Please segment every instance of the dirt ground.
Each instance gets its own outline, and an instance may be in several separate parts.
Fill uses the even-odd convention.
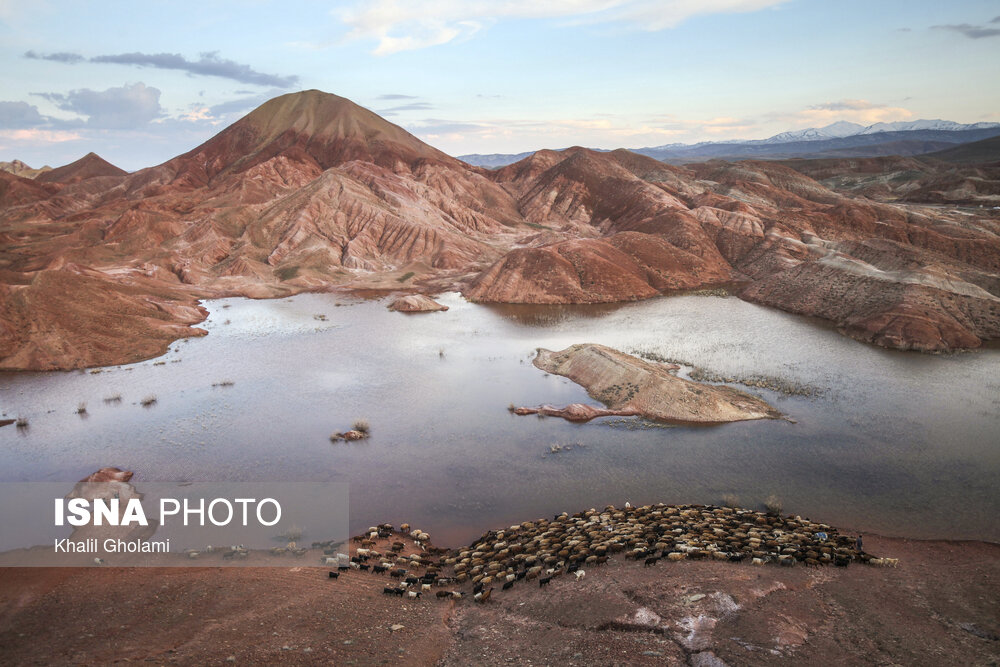
[[[901,559],[897,569],[866,566],[811,568],[708,561],[659,562],[651,567],[617,558],[577,579],[566,574],[542,589],[534,582],[520,582],[509,591],[494,590],[492,600],[480,605],[470,599],[441,601],[432,596],[410,601],[381,593],[389,577],[351,570],[332,581],[313,557],[289,568],[0,569],[0,661],[4,664],[104,664],[113,663],[194,664],[483,665],[506,664],[561,665],[688,664],[696,666],[776,664],[995,665],[1000,663],[1000,545],[971,542],[914,541],[865,535],[867,551]]]

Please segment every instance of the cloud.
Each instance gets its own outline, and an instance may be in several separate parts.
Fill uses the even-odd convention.
[[[41,54],[29,49],[24,55],[25,58],[39,60],[46,60],[69,64],[75,64],[85,60],[84,57],[78,54],[66,52],[60,52],[48,54]]]
[[[980,26],[965,23],[961,24],[936,25],[931,27],[934,29],[947,30],[960,33],[971,39],[979,39],[1000,36],[1000,28],[992,28],[984,26]],[[995,24],[1000,23],[1000,15],[991,20],[988,24]]]
[[[80,133],[58,130],[26,129],[8,130],[4,129],[0,129],[0,138],[16,141],[29,142],[39,144],[45,144],[60,143],[82,139]]]
[[[826,102],[810,106],[806,109],[790,114],[771,114],[776,119],[794,123],[799,126],[822,126],[841,120],[845,120],[866,125],[870,125],[880,122],[889,122],[909,119],[915,116],[913,112],[905,108],[873,103],[863,99],[846,99],[837,101]]]
[[[5,130],[37,127],[45,124],[48,120],[40,114],[37,107],[22,101],[11,102],[7,101],[0,101],[0,128]]]
[[[506,19],[563,19],[573,23],[622,23],[651,32],[671,28],[696,15],[750,12],[782,4],[790,0],[550,0],[544,3],[533,0],[370,0],[333,13],[348,27],[347,40],[373,40],[377,42],[373,54],[386,55],[467,39],[494,22]]]
[[[384,109],[377,110],[376,113],[382,116],[391,116],[398,115],[399,112],[412,111],[424,111],[434,109],[433,105],[425,102],[416,102],[408,104],[400,105]]]
[[[272,98],[285,92],[280,89],[273,89],[264,92],[219,103],[210,107],[210,112],[213,117],[224,116],[230,114],[252,110]]]
[[[35,93],[39,96],[51,101],[60,109],[76,113],[87,117],[86,123],[88,127],[100,129],[134,129],[144,126],[163,115],[159,102],[160,90],[140,83],[110,88],[104,91],[97,91],[90,89],[78,89],[65,94],[55,93]]]
[[[410,100],[419,99],[417,96],[401,94],[384,94],[378,96],[377,99],[382,100],[390,101],[395,100]]]
[[[198,61],[188,60],[179,54],[160,53],[156,54],[133,53],[92,57],[89,62],[121,64],[183,71],[196,75],[221,77],[244,83],[275,87],[284,89],[296,86],[300,78],[294,75],[280,76],[258,72],[247,65],[219,57],[217,52],[202,52]]]
[[[295,75],[283,76],[259,72],[247,65],[219,57],[218,52],[203,52],[197,61],[186,59],[183,55],[166,53],[150,54],[136,52],[113,55],[98,55],[88,59],[79,54],[64,52],[43,54],[28,50],[24,55],[25,58],[58,62],[68,64],[76,64],[84,61],[102,64],[117,64],[187,72],[192,75],[220,77],[243,83],[279,88],[283,90],[297,86],[300,78]]]

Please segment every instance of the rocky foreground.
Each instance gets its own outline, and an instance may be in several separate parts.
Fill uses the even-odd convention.
[[[899,559],[898,567],[779,567],[706,559],[651,564],[615,557],[578,578],[566,573],[540,588],[535,581],[497,593],[484,603],[425,595],[415,600],[382,593],[396,579],[352,569],[337,578],[290,556],[287,568],[49,569],[0,569],[0,661],[6,664],[105,663],[124,660],[184,664],[481,664],[638,665],[881,664],[991,664],[1000,659],[1000,547],[989,543],[914,541],[865,535],[865,549]],[[392,542],[404,543],[403,554],[420,550],[408,536],[394,535],[366,547],[390,553]]]
[[[686,289],[730,285],[741,298],[833,322],[847,335],[882,346],[929,351],[969,348],[1000,337],[1000,220],[990,207],[962,211],[933,205],[938,181],[918,173],[919,184],[907,190],[905,171],[890,179],[896,198],[830,176],[829,167],[797,165],[801,172],[773,162],[707,163],[677,168],[628,151],[544,150],[495,172],[472,167],[437,150],[351,101],[316,90],[276,97],[197,148],[164,163],[128,175],[95,155],[41,174],[0,172],[0,369],[50,370],[125,363],[160,354],[172,339],[203,333],[189,326],[206,317],[197,300],[224,296],[279,297],[307,290],[371,288],[428,292],[459,288],[471,300],[498,303],[590,303],[635,300]],[[948,187],[945,202],[973,188],[981,204],[992,200],[994,172],[979,164]]]

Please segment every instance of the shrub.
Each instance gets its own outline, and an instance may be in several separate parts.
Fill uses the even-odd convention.
[[[766,500],[764,504],[768,514],[775,516],[781,515],[783,508],[781,500],[774,494],[771,494]]]
[[[353,430],[355,430],[366,435],[370,434],[370,425],[368,421],[363,419],[359,419],[354,422],[352,426]]]
[[[19,416],[16,420],[16,428],[21,429],[25,429],[29,427],[29,422],[27,418]]]
[[[83,415],[87,414],[87,406],[85,402],[80,402],[77,407],[76,414]]]
[[[122,397],[120,393],[118,393],[108,396],[103,399],[103,402],[107,404],[115,403],[119,403],[122,401]]]
[[[728,493],[722,496],[722,500],[723,506],[733,508],[739,507],[739,500],[737,495],[733,493]]]
[[[157,402],[157,397],[151,394],[143,398],[139,403],[144,407],[149,407]]]

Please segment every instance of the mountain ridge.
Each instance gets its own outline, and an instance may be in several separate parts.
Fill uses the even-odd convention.
[[[756,140],[731,140],[690,144],[675,143],[658,146],[629,149],[637,153],[678,164],[688,161],[695,162],[710,159],[753,159],[757,158],[778,159],[816,157],[828,157],[827,152],[836,150],[856,158],[884,154],[879,148],[880,144],[907,142],[915,148],[918,142],[938,142],[937,150],[947,144],[957,145],[1000,135],[1000,123],[978,123],[964,125],[950,121],[920,120],[911,122],[879,123],[868,126],[841,121],[822,127],[780,133],[769,138]],[[532,152],[514,154],[473,154],[458,156],[462,160],[475,166],[494,168],[522,159]]]
[[[934,351],[971,347],[1000,336],[1000,244],[987,219],[941,208],[863,198],[837,191],[790,166],[768,161],[713,161],[677,167],[628,150],[595,151],[580,147],[536,152],[513,165],[490,171],[470,166],[431,147],[399,127],[342,97],[306,90],[271,100],[196,148],[156,166],[123,176],[43,183],[0,172],[0,368],[44,370],[127,363],[159,354],[176,338],[205,334],[192,326],[206,317],[198,300],[234,296],[270,299],[309,290],[461,291],[469,300],[499,303],[599,303],[641,299],[680,290],[727,286],[740,298],[831,321],[847,336],[889,347]],[[927,188],[907,193],[937,203],[943,196],[993,198],[992,186],[971,190],[967,179],[944,193]]]

